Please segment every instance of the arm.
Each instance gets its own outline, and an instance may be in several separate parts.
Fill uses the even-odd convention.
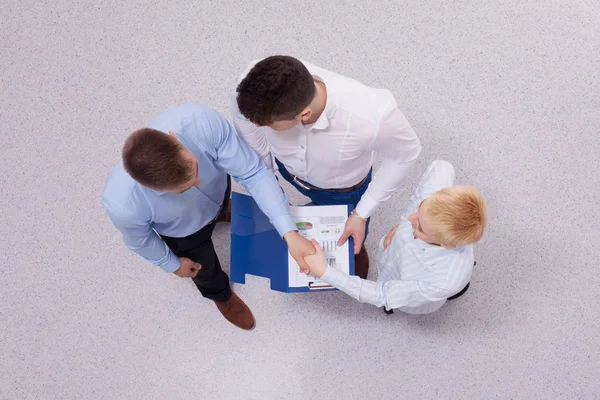
[[[258,155],[264,162],[269,169],[276,170],[270,147],[265,135],[265,127],[259,127],[244,117],[239,110],[237,103],[237,93],[234,92],[230,100],[230,112],[235,129],[237,133]]]
[[[409,201],[409,204],[402,217],[407,217],[414,212],[416,212],[420,203],[437,191],[446,187],[453,186],[455,178],[455,172],[454,168],[448,161],[436,160],[430,164],[420,181],[415,192]]]
[[[392,97],[371,147],[381,153],[386,157],[355,209],[352,216],[347,220],[344,230],[338,241],[338,245],[344,244],[349,236],[353,236],[355,245],[354,252],[358,255],[365,237],[367,219],[371,216],[379,204],[387,200],[399,187],[411,170],[421,150],[420,142],[406,119],[396,106],[396,101]]]
[[[212,147],[210,151],[216,162],[251,194],[260,208],[267,216],[282,237],[290,231],[296,231],[296,227],[290,215],[288,198],[282,191],[272,171],[268,169],[253,150],[235,134],[230,124],[217,112],[209,108],[205,108],[202,113],[195,116],[197,125],[204,128],[200,130],[207,138]]]
[[[356,208],[357,213],[364,218],[370,217],[378,205],[386,201],[400,186],[410,172],[421,150],[420,141],[405,117],[397,107],[396,102],[392,99],[389,104],[380,124],[380,128],[373,141],[372,148],[385,157],[380,167],[376,172],[372,181]]]
[[[384,306],[389,309],[407,306],[415,307],[433,301],[442,300],[447,297],[447,292],[442,288],[425,282],[395,280],[383,282],[376,282],[362,279],[356,276],[351,276],[337,269],[328,266],[322,250],[314,238],[312,242],[315,249],[315,254],[305,258],[312,275],[317,277],[361,302],[372,304],[379,307]]]
[[[103,200],[103,204],[110,218],[114,225],[122,234],[123,240],[129,249],[135,252],[147,261],[159,266],[167,272],[174,272],[178,270],[181,265],[179,258],[170,250],[166,244],[151,227],[149,223],[144,221],[140,218],[112,207],[111,204]]]
[[[424,294],[429,291],[427,285],[417,281],[409,281],[395,280],[383,282],[379,282],[364,280],[356,276],[350,276],[332,267],[328,267],[325,273],[320,279],[335,287],[361,302],[370,304],[380,307],[384,306],[388,309],[397,308],[405,306],[409,306],[413,307],[444,298],[430,298]]]
[[[219,114],[206,106],[201,116],[196,115],[196,124],[205,128],[200,130],[212,145],[211,152],[215,161],[251,194],[260,208],[287,243],[290,254],[298,263],[302,271],[309,270],[303,257],[315,253],[311,243],[299,234],[289,212],[289,203],[287,195],[282,191],[273,173],[250,147],[236,135],[229,123]]]

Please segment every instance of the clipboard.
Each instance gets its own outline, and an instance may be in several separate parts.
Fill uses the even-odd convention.
[[[247,274],[270,279],[271,290],[289,293],[334,291],[338,290],[316,278],[305,287],[290,287],[289,282],[288,253],[287,245],[265,215],[260,209],[251,196],[233,192],[232,198],[230,278],[233,283],[245,284]],[[349,264],[349,273],[353,275],[355,271],[353,248],[353,240],[351,236],[348,240]],[[347,216],[351,214],[352,206],[346,205]]]

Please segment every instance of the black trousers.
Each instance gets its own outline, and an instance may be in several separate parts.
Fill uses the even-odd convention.
[[[206,298],[220,302],[224,302],[230,299],[232,294],[227,274],[222,270],[220,262],[214,248],[212,237],[212,233],[216,224],[217,219],[223,216],[227,209],[230,200],[231,190],[231,178],[228,174],[227,179],[227,188],[221,208],[217,216],[213,221],[198,231],[186,237],[180,238],[161,236],[161,237],[176,256],[188,258],[202,266],[195,278],[192,278],[202,295]]]

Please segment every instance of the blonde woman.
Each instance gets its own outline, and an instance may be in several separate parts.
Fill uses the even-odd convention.
[[[399,221],[380,242],[377,257],[379,276],[376,282],[348,275],[328,265],[324,255],[317,242],[313,241],[317,254],[305,257],[310,269],[310,274],[317,277],[360,301],[390,310],[397,309],[410,314],[426,314],[438,310],[448,299],[464,293],[469,283],[474,263],[473,246],[483,235],[487,220],[485,200],[475,188],[468,186],[453,186],[455,177],[453,165],[445,161],[435,161],[429,166],[409,204]]]

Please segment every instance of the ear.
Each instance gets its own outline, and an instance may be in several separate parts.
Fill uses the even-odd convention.
[[[172,131],[169,131],[169,135],[177,140],[176,136],[175,135]]]
[[[309,120],[312,115],[312,111],[309,106],[307,106],[299,113],[300,121],[302,121],[304,122]]]

